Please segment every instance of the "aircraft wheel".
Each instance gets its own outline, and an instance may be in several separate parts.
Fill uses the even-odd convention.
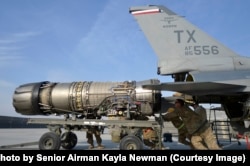
[[[60,149],[61,141],[60,136],[54,132],[48,132],[44,134],[43,134],[39,141],[39,149],[42,150],[58,150]]]
[[[77,143],[77,137],[75,133],[71,132],[66,132],[62,134],[61,139],[61,146],[65,149],[69,150],[73,148],[74,148]]]
[[[143,144],[141,140],[136,136],[132,135],[128,135],[124,137],[123,137],[120,142],[120,150],[139,150],[143,149]]]

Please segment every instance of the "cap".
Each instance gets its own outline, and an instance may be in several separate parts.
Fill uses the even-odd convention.
[[[188,104],[192,105],[196,103],[194,100],[190,100],[186,99],[185,102],[187,104]]]
[[[176,91],[173,95],[173,97],[183,97],[184,95],[184,94],[177,92]]]
[[[188,104],[192,104],[190,105],[194,104],[194,101],[192,96],[190,95],[185,94],[177,92],[175,92],[172,96],[163,98],[168,102],[173,103],[177,102],[175,101],[178,100],[182,100],[181,102]]]
[[[175,100],[179,100],[177,99],[185,101],[184,100],[184,98],[182,97],[171,96],[169,97],[165,97],[164,99],[169,102],[173,102],[174,104]]]

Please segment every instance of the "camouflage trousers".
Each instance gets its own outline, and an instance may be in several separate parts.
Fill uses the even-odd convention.
[[[201,132],[195,133],[196,134],[192,135],[191,142],[194,147],[194,149],[201,150],[219,150],[221,149],[218,145],[215,137],[211,128],[209,126],[208,128]]]
[[[102,141],[100,134],[101,136],[101,134],[99,130],[97,129],[89,129],[86,133],[87,142],[91,145],[94,145],[93,134],[95,136],[97,144],[100,145],[101,145]]]
[[[179,142],[185,145],[191,146],[191,143],[189,141],[191,141],[191,136],[188,132],[186,128],[187,127],[184,127],[178,130],[178,142]],[[188,142],[187,139],[189,139],[189,140]]]

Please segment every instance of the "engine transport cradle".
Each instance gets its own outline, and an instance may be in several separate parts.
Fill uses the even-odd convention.
[[[162,131],[162,126],[160,122],[153,120],[114,120],[92,119],[76,119],[72,118],[62,119],[56,119],[36,118],[32,118],[27,121],[28,124],[45,124],[50,131],[43,134],[38,142],[23,143],[19,144],[2,146],[0,148],[4,148],[19,147],[28,146],[38,144],[40,150],[59,150],[61,147],[67,150],[72,149],[76,146],[77,142],[77,135],[72,131],[86,131],[87,127],[90,126],[108,127],[111,131],[112,142],[119,143],[119,150],[137,150],[144,149],[144,145],[143,141],[142,130],[144,128],[151,128],[155,130],[157,134],[158,138],[155,142],[156,146],[156,149],[161,149],[162,143],[161,145]],[[65,132],[62,132],[62,128],[64,128]]]

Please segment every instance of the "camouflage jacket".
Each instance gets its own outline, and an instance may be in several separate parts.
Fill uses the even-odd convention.
[[[188,133],[194,135],[192,134],[198,133],[208,128],[209,126],[209,125],[208,121],[203,119],[199,114],[193,111],[189,108],[185,106],[179,109],[175,109],[175,111],[170,113],[165,114],[164,117],[165,120],[169,121],[174,118],[179,117],[182,119],[188,131]]]
[[[169,113],[166,114],[162,116],[164,120],[169,121],[171,121],[175,128],[179,129],[178,130],[184,127],[184,123],[183,122],[180,118],[181,117],[174,117],[170,119],[167,118],[167,114]],[[166,115],[166,119],[165,117]]]
[[[207,118],[206,109],[201,106],[198,106],[198,107],[194,109],[195,112],[199,114],[204,121],[208,119]]]

